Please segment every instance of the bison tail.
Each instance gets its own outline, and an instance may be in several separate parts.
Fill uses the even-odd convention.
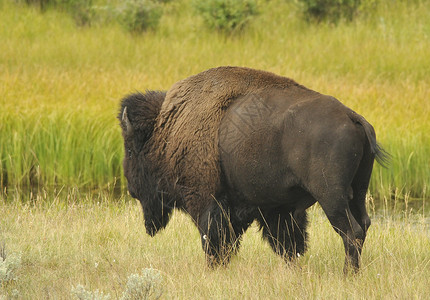
[[[376,154],[375,155],[377,161],[382,167],[387,168],[390,163],[391,159],[391,155],[378,143],[377,142],[374,148],[372,148],[372,152]]]
[[[364,117],[352,111],[348,114],[352,121],[362,126],[368,139],[370,145],[371,151],[375,156],[376,161],[383,167],[387,168],[390,163],[391,155],[378,143],[376,139],[376,135],[373,127]]]

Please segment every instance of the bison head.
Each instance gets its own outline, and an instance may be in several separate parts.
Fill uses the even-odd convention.
[[[164,198],[164,194],[157,166],[149,157],[150,146],[156,120],[166,93],[162,92],[149,91],[144,94],[140,93],[133,94],[126,97],[122,100],[120,113],[118,117],[121,125],[125,152],[123,163],[124,174],[128,183],[128,189],[131,196],[139,200],[143,208],[145,219],[145,226],[148,234],[152,236],[160,229],[166,226],[172,209],[167,207]]]

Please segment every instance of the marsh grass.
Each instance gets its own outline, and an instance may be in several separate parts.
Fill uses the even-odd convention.
[[[206,29],[198,16],[194,15],[189,0],[173,1],[165,6],[158,30],[139,35],[131,35],[114,23],[78,28],[67,14],[52,9],[41,13],[38,9],[2,0],[0,12],[0,137],[0,183],[2,187],[14,188],[73,186],[90,189],[103,189],[114,185],[125,186],[121,170],[123,152],[120,130],[116,118],[120,97],[137,90],[154,89],[168,89],[174,82],[211,67],[222,65],[239,65],[267,70],[290,77],[315,90],[332,95],[367,118],[375,127],[379,141],[392,155],[392,162],[388,170],[376,166],[371,185],[371,194],[379,200],[397,198],[423,199],[429,196],[430,160],[429,116],[430,112],[428,69],[430,62],[430,30],[429,7],[425,1],[382,1],[351,23],[329,24],[308,24],[298,16],[297,7],[287,1],[270,1],[261,6],[262,12],[241,35],[228,36]]]
[[[162,278],[163,298],[168,299],[286,299],[328,299],[425,299],[429,292],[428,280],[430,273],[430,230],[428,216],[405,213],[394,214],[372,213],[372,223],[363,251],[361,272],[355,276],[343,277],[344,250],[341,239],[334,231],[319,207],[310,208],[309,251],[295,263],[287,265],[272,252],[268,244],[263,241],[257,227],[253,225],[244,236],[240,250],[227,267],[213,270],[206,267],[198,232],[187,215],[175,212],[167,228],[152,238],[145,234],[140,204],[126,197],[113,199],[109,196],[94,197],[82,195],[78,198],[59,198],[55,195],[48,195],[46,200],[41,196],[33,202],[23,202],[18,199],[0,202],[0,239],[4,241],[9,253],[22,253],[21,267],[16,271],[17,280],[0,291],[0,295],[16,290],[23,299],[46,298],[62,299],[70,297],[73,288],[80,284],[90,291],[98,291],[115,299],[121,298],[131,274],[140,274],[143,269],[150,268],[158,271]]]

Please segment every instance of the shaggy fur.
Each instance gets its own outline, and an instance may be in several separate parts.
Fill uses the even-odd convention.
[[[152,236],[167,225],[173,208],[182,209],[190,215],[200,231],[202,244],[209,265],[225,264],[239,247],[241,236],[254,220],[258,220],[264,238],[268,241],[274,252],[289,260],[306,251],[307,225],[306,209],[318,201],[335,229],[343,239],[346,253],[346,265],[358,269],[362,246],[370,223],[365,207],[365,198],[375,157],[382,163],[389,157],[377,143],[373,127],[363,118],[333,98],[308,89],[287,78],[263,71],[237,67],[219,67],[195,75],[178,82],[167,92],[151,92],[129,95],[123,99],[119,116],[124,138],[125,156],[123,164],[130,194],[140,200],[144,212],[146,232]]]
[[[130,121],[133,125],[134,135],[136,138],[138,151],[142,148],[144,143],[149,139],[153,132],[156,119],[159,114],[161,107],[166,95],[166,91],[148,91],[144,94],[140,92],[126,96],[121,103],[121,109],[117,119],[121,120],[124,109],[127,106],[127,114]],[[126,129],[121,121],[121,126],[124,133]]]
[[[155,138],[153,151],[159,154],[160,159],[165,160],[169,170],[173,170],[179,184],[188,189],[188,196],[185,202],[185,209],[192,216],[194,220],[198,220],[199,214],[212,204],[220,184],[220,171],[218,141],[218,132],[219,124],[230,103],[240,96],[259,92],[274,87],[285,89],[296,87],[303,90],[307,89],[290,79],[267,72],[253,69],[234,67],[221,67],[208,70],[180,81],[173,85],[168,92],[161,108],[154,134]]]
[[[158,164],[153,161],[149,152],[152,144],[151,140],[155,122],[161,108],[161,105],[165,98],[166,92],[158,91],[147,91],[145,94],[141,93],[137,93],[126,96],[121,103],[121,108],[118,118],[121,122],[122,131],[124,140],[125,152],[125,157],[123,163],[124,174],[128,181],[128,188],[132,197],[140,200],[145,217],[145,225],[147,233],[153,236],[159,229],[164,228],[167,224],[171,213],[175,205],[176,198],[173,197],[174,193],[170,183],[167,179],[171,177],[166,174],[164,168],[160,168]]]

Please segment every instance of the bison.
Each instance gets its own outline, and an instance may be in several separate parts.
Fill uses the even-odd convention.
[[[367,230],[371,223],[365,207],[365,199],[375,158],[383,165],[389,156],[377,142],[373,127],[361,116],[334,98],[311,90],[288,78],[263,71],[239,67],[220,67],[211,69],[177,82],[167,92],[155,91],[131,94],[122,100],[119,117],[125,148],[123,167],[130,195],[139,200],[142,205],[147,233],[152,236],[167,225],[172,211],[176,208],[189,214],[200,232],[202,246],[209,266],[228,263],[230,257],[239,247],[241,236],[254,221],[258,222],[263,236],[275,252],[287,261],[302,255],[306,251],[307,235],[307,208],[318,202],[335,230],[343,240],[346,255],[344,271],[358,270],[360,257]]]

